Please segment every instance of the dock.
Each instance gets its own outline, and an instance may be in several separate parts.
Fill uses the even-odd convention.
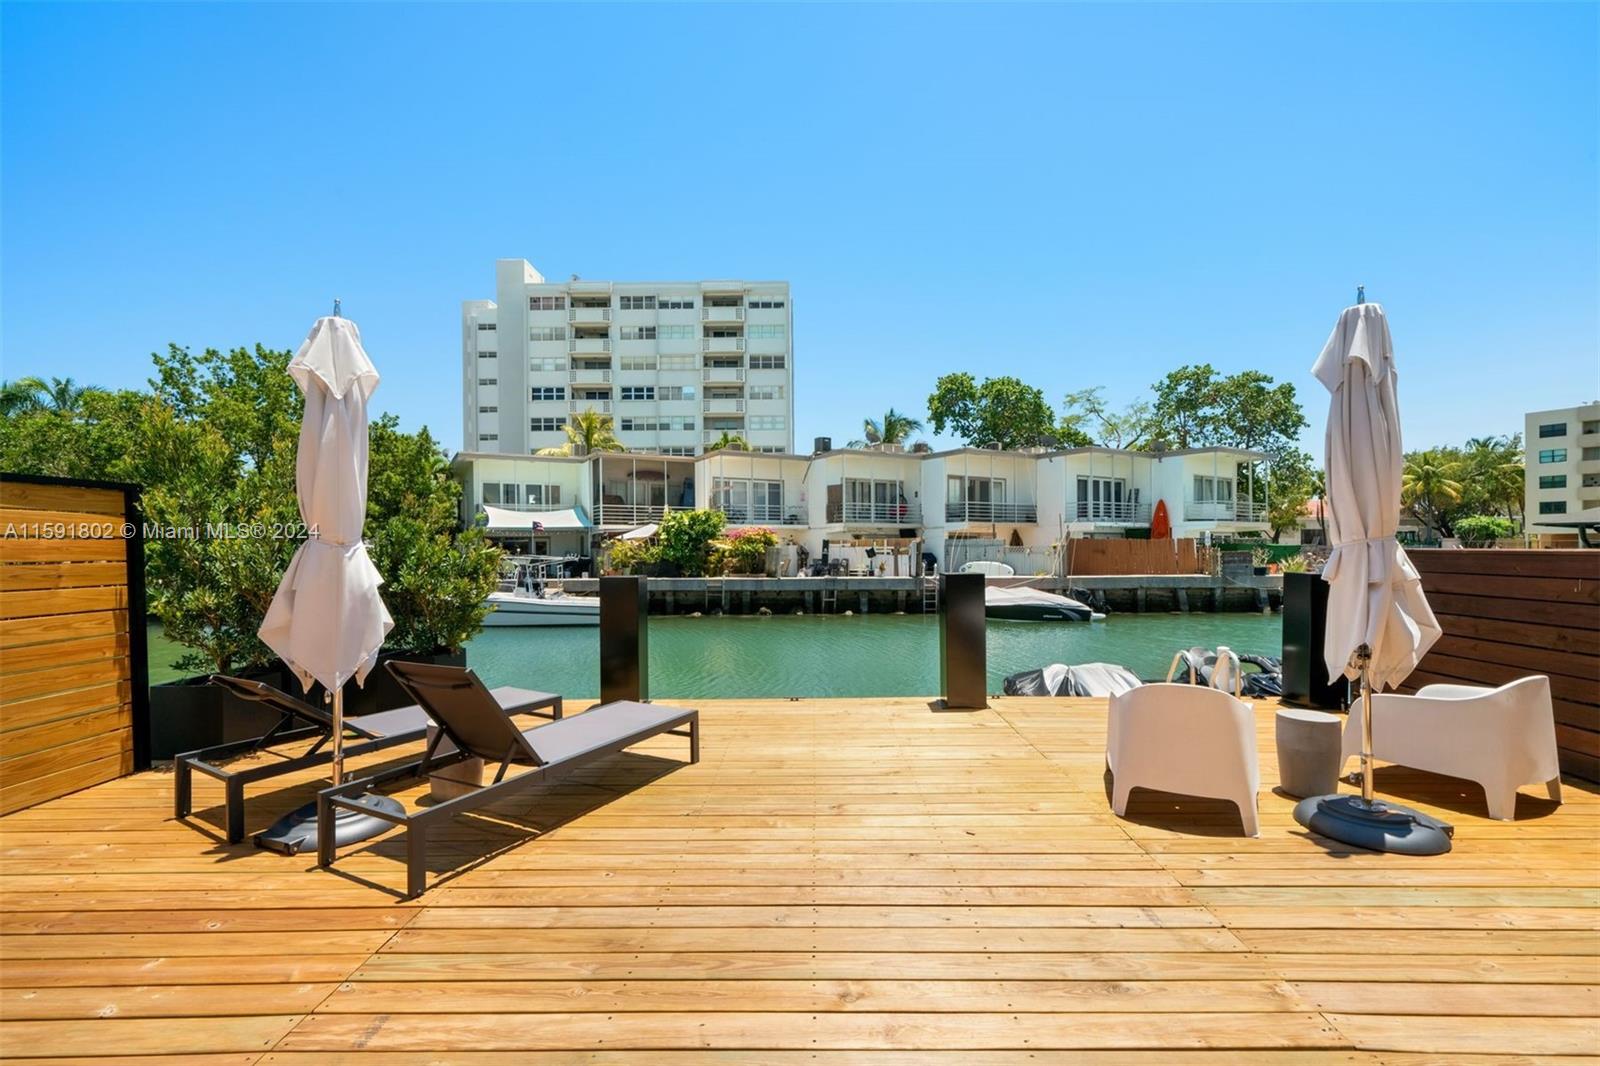
[[[1425,1063],[1592,1062],[1600,1041],[1600,798],[1592,785],[1566,780],[1564,806],[1526,789],[1514,823],[1488,821],[1481,792],[1468,783],[1389,766],[1377,771],[1377,790],[1456,824],[1455,851],[1429,860],[1364,853],[1309,835],[1291,819],[1292,798],[1275,793],[1274,702],[1257,702],[1261,837],[1244,838],[1231,805],[1137,791],[1126,820],[1109,811],[1103,699],[996,699],[986,711],[939,712],[922,699],[797,701],[702,701],[703,761],[685,766],[682,741],[662,737],[519,799],[452,822],[426,895],[401,903],[402,854],[388,837],[348,851],[332,873],[312,861],[219,842],[213,810],[191,825],[171,819],[171,773],[139,772],[0,819],[0,1053],[12,1061],[411,1066],[434,1062],[664,1064],[1018,1064],[1416,1066]],[[251,798],[249,826],[256,830],[313,794],[313,776]]]

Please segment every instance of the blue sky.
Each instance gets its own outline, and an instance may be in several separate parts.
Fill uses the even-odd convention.
[[[891,405],[921,414],[936,375],[953,370],[1017,374],[1051,396],[1095,384],[1122,403],[1185,361],[1264,370],[1302,390],[1319,453],[1323,406],[1308,369],[1357,281],[1388,308],[1396,338],[1409,447],[1520,430],[1522,412],[1600,396],[1597,5],[765,6],[3,5],[0,171],[0,371],[136,386],[148,375],[148,353],[167,344],[295,346],[337,294],[385,375],[376,404],[460,447],[459,301],[492,296],[494,259],[525,256],[547,275],[623,279],[782,278],[794,284],[797,438],[856,436],[861,418]]]

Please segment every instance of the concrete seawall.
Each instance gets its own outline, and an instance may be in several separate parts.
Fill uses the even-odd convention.
[[[649,580],[650,613],[662,615],[701,613],[751,614],[766,610],[772,613],[853,613],[922,612],[925,592],[920,579],[909,577],[766,578],[737,576],[721,578],[653,578]],[[1280,575],[1221,578],[1210,574],[1188,575],[1124,575],[1071,577],[1023,577],[990,579],[994,585],[1030,587],[1070,595],[1103,610],[1122,613],[1232,611],[1259,611],[1281,607],[1282,579]],[[597,579],[569,579],[562,584],[570,594],[597,594]]]

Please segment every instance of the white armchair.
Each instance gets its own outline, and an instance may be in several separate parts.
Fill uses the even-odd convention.
[[[1383,694],[1374,695],[1373,754],[1376,759],[1477,782],[1484,788],[1489,816],[1501,820],[1514,820],[1517,788],[1522,785],[1544,783],[1551,799],[1561,803],[1558,757],[1549,679],[1543,675],[1524,678],[1497,688],[1444,684],[1424,686],[1415,695]],[[1351,708],[1342,743],[1343,761],[1361,755],[1363,703],[1358,699]]]
[[[1218,689],[1166,683],[1142,686],[1112,697],[1109,707],[1107,761],[1113,775],[1112,807],[1117,816],[1125,816],[1130,790],[1139,787],[1231,801],[1237,805],[1246,835],[1259,836],[1257,809],[1259,774],[1255,746],[1255,723],[1251,706]]]

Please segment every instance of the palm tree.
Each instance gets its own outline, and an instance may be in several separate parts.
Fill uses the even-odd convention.
[[[1525,493],[1523,454],[1520,440],[1507,437],[1479,437],[1468,440],[1465,447],[1467,469],[1473,482],[1477,484],[1491,505],[1503,509],[1507,518],[1517,518]]]
[[[735,450],[746,451],[751,450],[748,441],[740,435],[725,429],[717,439],[707,446],[706,451],[725,450]]]
[[[599,452],[622,452],[626,450],[615,434],[613,419],[590,408],[571,417],[563,428],[568,442],[558,447],[541,449],[535,454],[544,455],[581,455]]]
[[[1451,532],[1442,515],[1451,505],[1460,501],[1462,494],[1462,484],[1456,479],[1460,474],[1458,465],[1435,448],[1407,456],[1402,475],[1402,501],[1428,530],[1437,530],[1445,536]]]
[[[911,434],[922,429],[923,425],[922,421],[896,411],[891,406],[879,421],[871,418],[864,419],[863,426],[865,439],[850,442],[849,447],[859,447],[876,444],[903,445]]]
[[[83,400],[87,395],[104,391],[94,386],[78,386],[71,377],[63,378],[52,377],[48,385],[40,383],[41,405],[60,414],[74,414],[81,410]]]
[[[1321,538],[1324,545],[1328,543],[1327,529],[1326,476],[1325,471],[1321,469],[1314,469],[1311,474],[1311,494],[1318,502],[1318,522],[1321,533]]]
[[[0,381],[0,416],[13,416],[42,408],[41,395],[48,388],[41,378],[30,376],[8,381]]]

